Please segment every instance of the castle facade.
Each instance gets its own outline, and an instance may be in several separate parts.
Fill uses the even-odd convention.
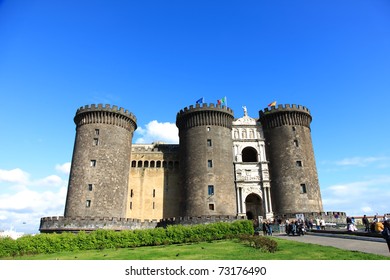
[[[198,104],[184,108],[177,113],[176,122],[179,133],[179,144],[169,144],[158,142],[147,144],[132,144],[133,134],[137,127],[137,119],[132,113],[116,106],[98,104],[79,108],[74,118],[76,132],[64,217],[46,217],[41,219],[40,232],[74,230],[93,230],[99,228],[125,229],[154,227],[162,221],[175,221],[183,224],[209,221],[243,219],[264,219],[293,216],[301,212],[312,216],[323,213],[323,208],[311,136],[311,114],[306,107],[294,105],[279,105],[259,111],[258,118],[249,117],[245,106],[243,117],[235,118],[232,110],[225,106],[210,104]]]

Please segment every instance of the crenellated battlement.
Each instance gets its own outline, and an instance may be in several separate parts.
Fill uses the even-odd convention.
[[[291,104],[286,104],[284,105],[272,106],[271,109],[265,107],[264,111],[259,111],[259,119],[262,125],[265,129],[283,126],[287,125],[298,126],[305,126],[309,128],[311,123],[312,119],[309,109],[305,107],[300,105]]]
[[[167,144],[154,143],[150,144],[133,144],[132,147],[132,152],[135,153],[177,153],[179,149],[179,145],[177,144]]]
[[[80,113],[94,111],[104,111],[116,113],[128,116],[136,121],[136,116],[126,109],[122,108],[124,107],[119,107],[119,109],[117,105],[104,104],[106,105],[100,104],[92,104],[90,105],[86,105],[81,107],[77,110],[76,115]]]
[[[260,111],[260,116],[269,113],[285,111],[302,111],[307,113],[310,114],[310,112],[308,108],[304,106],[295,104],[280,104],[277,106],[272,106],[271,109],[267,108],[264,108],[266,109]]]
[[[233,110],[225,106],[218,105],[212,104],[205,104],[199,105],[201,104],[192,105],[181,110],[177,114],[176,120],[176,124],[179,129],[187,129],[192,127],[201,126],[207,126],[212,125],[230,128],[231,130],[233,118],[234,120]]]
[[[137,128],[137,120],[135,115],[121,107],[119,109],[117,105],[110,106],[112,105],[107,104],[103,106],[103,104],[93,104],[91,105],[86,105],[78,109],[74,118],[74,121],[77,126],[80,126],[86,124],[101,123],[106,124],[110,124],[122,127],[128,130],[133,131]]]
[[[189,113],[195,111],[202,111],[206,109],[210,109],[220,111],[225,111],[230,113],[233,114],[233,110],[231,108],[218,104],[210,103],[208,104],[206,103],[201,104],[191,105],[188,107],[186,107],[179,112],[178,114]]]

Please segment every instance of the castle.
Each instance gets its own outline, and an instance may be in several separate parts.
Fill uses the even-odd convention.
[[[41,217],[40,232],[52,232],[90,230],[108,228],[117,230],[154,227],[170,223],[188,224],[241,219],[266,219],[292,217],[298,214],[314,217],[319,215],[333,217],[333,212],[324,213],[311,137],[311,114],[306,107],[298,105],[278,105],[259,111],[259,118],[250,118],[244,105],[244,116],[235,119],[232,110],[225,106],[210,104],[198,104],[184,108],[177,113],[176,122],[179,133],[179,144],[167,144],[158,142],[150,144],[132,144],[133,133],[137,128],[137,118],[130,112],[121,107],[100,104],[80,107],[74,118],[76,133],[64,217]]]

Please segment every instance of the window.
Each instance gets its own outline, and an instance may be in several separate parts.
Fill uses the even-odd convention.
[[[99,129],[95,129],[95,135],[99,135],[100,133]]]
[[[294,146],[297,147],[299,146],[298,140],[294,140]]]
[[[91,205],[91,200],[86,200],[86,206],[88,209]]]
[[[155,197],[156,193],[155,189],[153,189],[153,197]]]
[[[213,163],[212,160],[208,160],[208,168],[212,168],[213,167]]]
[[[142,160],[138,161],[138,168],[142,168],[142,161],[140,161]]]
[[[91,160],[90,163],[91,168],[92,167],[96,167],[96,160]]]
[[[209,127],[207,127],[207,131],[210,131],[212,129]]]
[[[298,167],[302,167],[302,161],[296,161],[296,166]]]
[[[208,188],[208,194],[209,196],[214,195],[214,186],[213,185],[209,185]]]
[[[150,167],[149,166],[149,162],[148,161],[144,161],[144,168]]]
[[[135,168],[136,166],[136,161],[134,159],[132,162],[132,166],[130,166]]]
[[[131,197],[135,196],[134,195],[133,189],[131,189],[130,196]]]
[[[296,128],[294,127],[292,127],[292,131],[296,131]]]
[[[130,209],[134,208],[133,207],[133,203],[131,201],[130,203]]]
[[[157,168],[161,168],[161,161],[157,161],[156,166]]]
[[[211,139],[207,139],[207,146],[210,147],[212,146],[212,140]]]
[[[153,209],[155,209],[155,202],[153,202]]]
[[[155,161],[151,161],[150,163],[150,167],[153,168],[155,167]]]
[[[307,193],[306,184],[301,184],[300,187],[301,188],[300,193],[303,194]]]
[[[98,138],[94,138],[93,143],[93,145],[98,146],[99,144],[99,139]]]
[[[214,204],[209,204],[209,210],[210,210],[214,211],[215,207],[214,209]]]
[[[93,184],[88,184],[88,190],[91,191],[93,190]]]

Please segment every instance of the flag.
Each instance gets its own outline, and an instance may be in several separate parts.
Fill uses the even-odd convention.
[[[196,101],[196,104],[200,104],[204,103],[204,98],[203,97],[199,99]]]
[[[226,96],[218,100],[217,101],[218,105],[223,105],[227,106],[227,100]]]
[[[267,106],[269,107],[276,106],[276,103],[278,102],[274,101]]]

